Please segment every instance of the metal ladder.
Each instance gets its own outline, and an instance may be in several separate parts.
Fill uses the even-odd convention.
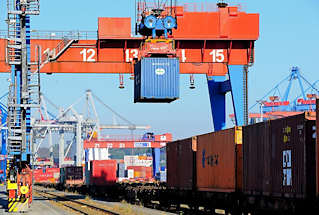
[[[22,30],[22,20],[24,20],[27,29],[31,29],[28,25],[29,18],[28,15],[38,15],[40,12],[40,0],[7,0],[7,5],[8,17],[7,15],[8,32],[6,52],[6,62],[13,67],[12,72],[16,69],[26,71],[27,76],[26,81],[20,85],[17,82],[18,75],[13,73],[9,89],[8,104],[8,151],[10,156],[17,155],[27,151],[27,141],[30,131],[28,131],[28,125],[22,122],[30,119],[30,108],[39,106],[40,100],[39,62],[23,62],[23,57],[31,55],[26,51],[26,47],[22,47],[23,41],[27,40],[27,34],[31,33],[26,31],[23,39],[21,28]],[[23,86],[27,88],[27,92],[22,93],[21,86]],[[27,103],[21,104],[21,98],[27,99]]]
[[[8,119],[7,123],[9,131],[8,134],[8,151],[11,155],[13,154],[20,153],[22,148],[22,136],[21,117],[21,112],[17,106],[17,98],[15,90],[15,83],[11,84],[9,88],[8,103]]]
[[[40,107],[40,68],[39,62],[29,63],[29,71],[28,77],[29,85],[28,83],[29,100],[28,104],[29,103],[31,108],[34,107],[36,108]]]

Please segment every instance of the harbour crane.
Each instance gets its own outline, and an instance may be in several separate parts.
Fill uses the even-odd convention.
[[[261,98],[257,100],[257,102],[250,107],[248,111],[252,111],[258,104],[260,109],[258,113],[250,113],[249,115],[250,123],[254,123],[258,121],[263,121],[263,119],[274,118],[279,118],[298,114],[307,111],[313,112],[316,107],[316,99],[319,94],[319,90],[318,85],[319,80],[312,82],[307,79],[300,71],[300,67],[294,66],[290,68],[290,73],[283,79],[278,83]],[[231,115],[231,119],[235,116]],[[294,90],[292,93],[292,88]]]
[[[32,201],[32,183],[31,160],[31,140],[30,136],[31,130],[31,109],[39,106],[39,66],[39,61],[31,62],[30,55],[30,15],[39,15],[40,11],[40,4],[39,0],[7,0],[7,12],[8,16],[6,21],[8,26],[7,44],[6,51],[6,63],[10,65],[11,77],[10,75],[11,82],[9,87],[8,102],[8,114],[7,125],[8,129],[7,146],[8,151],[7,170],[8,211],[11,212],[20,212],[27,211]]]

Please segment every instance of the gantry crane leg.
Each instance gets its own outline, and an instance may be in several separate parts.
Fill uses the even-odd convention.
[[[229,79],[226,80],[226,76],[221,76],[207,77],[208,88],[209,92],[212,114],[213,122],[215,132],[226,128],[226,106],[225,97],[227,92],[231,92],[236,123],[237,126],[242,126],[248,124],[248,104],[247,97],[248,99],[247,80],[247,66],[243,65],[228,65],[228,73]]]

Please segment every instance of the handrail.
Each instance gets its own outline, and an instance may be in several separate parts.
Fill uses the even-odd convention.
[[[48,30],[31,30],[31,39],[55,39],[60,40],[64,38],[82,40],[90,40],[88,39],[96,40],[97,38],[97,31],[62,31],[56,30],[58,31]],[[7,38],[8,33],[7,30],[0,30],[0,38]]]

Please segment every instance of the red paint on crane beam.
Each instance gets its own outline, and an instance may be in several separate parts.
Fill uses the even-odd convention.
[[[271,106],[271,107],[274,106],[286,106],[290,104],[290,102],[288,101],[284,101],[282,102],[265,102],[264,105],[268,107]]]
[[[196,39],[215,40],[225,39],[238,40],[257,40],[259,36],[259,14],[247,13],[238,10],[238,7],[227,7],[225,8],[219,8],[219,10],[215,12],[187,12],[180,10],[181,15],[177,20],[178,28],[173,30],[173,34],[172,38],[177,39],[191,39],[198,40]],[[130,37],[131,29],[131,18],[104,18],[100,17],[98,20],[98,31],[99,39],[106,39],[124,37]]]
[[[309,100],[299,99],[296,101],[300,104],[304,104],[307,105],[312,104],[316,104],[316,100],[315,99],[313,100]]]
[[[166,146],[166,142],[161,142],[141,141],[121,141],[117,140],[101,141],[94,140],[92,141],[84,141],[84,149],[95,148],[161,148]]]
[[[98,37],[99,39],[108,38],[113,37],[111,38],[116,38],[131,37],[131,18],[115,18],[99,17],[98,20]]]
[[[217,12],[185,12],[183,8],[179,8],[178,29],[173,31],[172,39],[175,41],[176,53],[181,62],[180,71],[181,74],[207,74],[210,76],[219,76],[227,74],[227,65],[247,65],[254,48],[253,42],[259,38],[259,14],[250,14],[239,11],[237,7],[227,7],[225,8],[219,8]],[[131,37],[131,18],[99,18],[98,23],[98,40],[80,40],[67,49],[55,62],[50,62],[41,69],[41,73],[126,73],[128,74],[133,73],[133,65],[134,59],[138,58],[141,45],[143,41],[143,37]],[[63,40],[43,39],[35,39],[31,41],[31,61],[35,61],[36,57],[35,50],[37,45],[41,46],[42,53],[46,51],[54,51],[57,46]],[[0,72],[9,72],[10,68],[5,62],[6,39],[0,39],[0,59]]]

